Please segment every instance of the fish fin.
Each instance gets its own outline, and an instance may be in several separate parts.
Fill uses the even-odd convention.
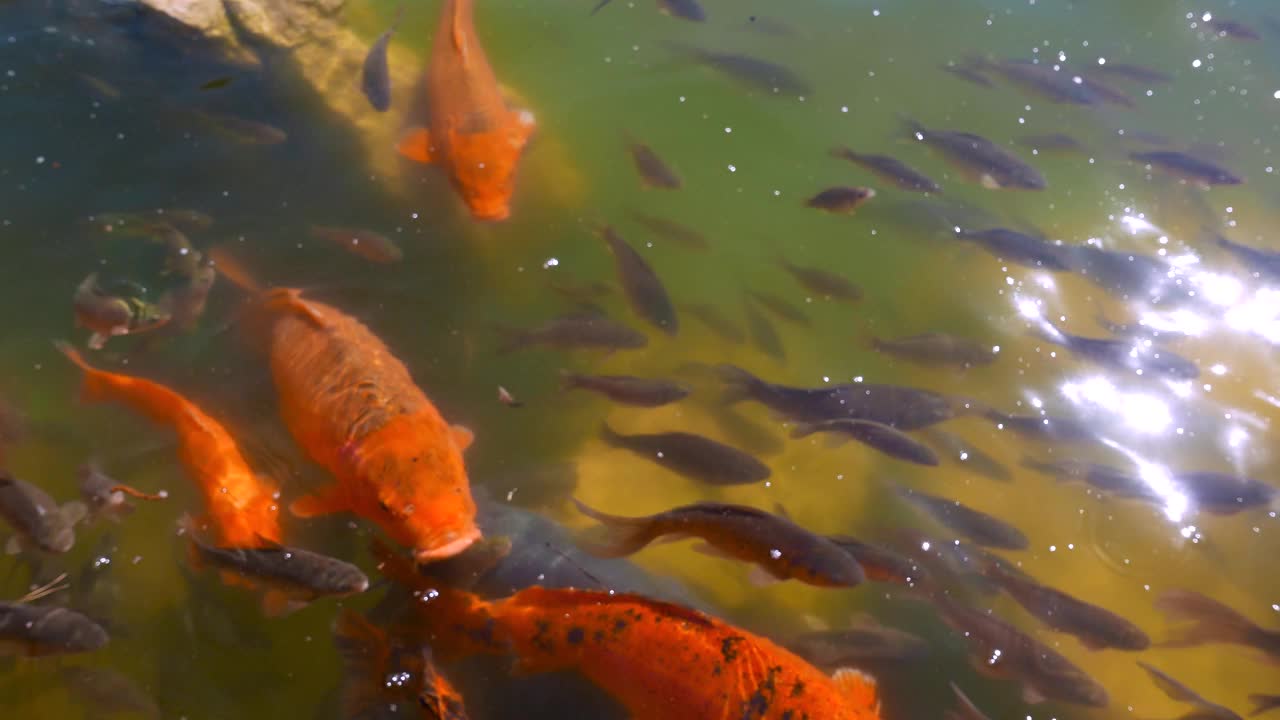
[[[77,500],[73,500],[62,505],[61,509],[64,518],[68,524],[74,526],[85,520],[88,515],[88,507],[83,501]]]
[[[417,163],[429,164],[435,161],[431,147],[431,137],[428,129],[421,127],[417,127],[410,130],[402,136],[397,146],[397,152],[402,156]]]
[[[306,518],[336,513],[349,510],[351,506],[341,486],[337,483],[333,483],[322,488],[317,492],[294,500],[290,505],[290,511],[295,517]]]
[[[703,541],[694,544],[689,547],[692,551],[709,557],[713,557],[721,559],[734,559],[733,557],[722,550],[707,542]],[[674,540],[685,539],[687,536],[675,537]],[[665,536],[664,540],[672,536]]]
[[[213,263],[219,274],[244,291],[256,295],[262,291],[262,287],[225,246],[219,245],[209,249],[206,255]]]
[[[794,519],[788,509],[780,502],[775,502],[774,509],[775,514],[785,519],[790,520]]]
[[[1196,645],[1208,642],[1233,642],[1247,645],[1259,628],[1253,622],[1233,609],[1193,590],[1167,590],[1157,598],[1154,604],[1156,608],[1172,619],[1190,622],[1191,626],[1176,629],[1172,637],[1160,645],[1166,647],[1172,647]]]
[[[292,288],[275,288],[263,294],[263,307],[279,312],[291,312],[299,316],[317,329],[325,329],[329,327],[329,322],[319,310],[313,305],[302,297],[300,290]]]
[[[16,555],[21,553],[24,548],[24,544],[20,536],[15,534],[9,537],[5,544],[4,551],[5,555]]]
[[[97,351],[104,348],[109,336],[107,336],[97,332],[93,332],[86,341],[86,345],[89,349]]]
[[[600,438],[607,446],[616,448],[625,446],[624,442],[625,438],[610,427],[607,422],[602,422],[600,430]]]
[[[306,603],[292,599],[284,592],[274,589],[266,591],[262,599],[262,611],[266,617],[275,618],[286,616],[304,607]]]
[[[471,446],[474,440],[474,432],[467,427],[462,425],[455,424],[451,426],[450,430],[454,441],[460,451],[464,451]]]
[[[1045,701],[1045,697],[1040,692],[1029,686],[1024,685],[1021,694],[1023,701],[1030,705],[1036,705]]]
[[[758,588],[768,587],[777,584],[784,579],[769,572],[760,565],[751,565],[748,570],[748,580],[751,585]],[[721,557],[727,557],[722,554]]]
[[[790,433],[791,439],[798,439],[806,437],[818,431],[818,426],[814,423],[809,423],[801,422],[795,424]]]
[[[1247,699],[1255,706],[1250,713],[1250,717],[1255,716],[1276,708],[1280,707],[1280,695],[1250,694]]]
[[[846,699],[847,707],[855,711],[855,716],[865,713],[869,716],[878,716],[880,704],[877,682],[873,676],[853,668],[840,668],[832,675],[832,680],[837,689]]]
[[[762,384],[761,380],[742,368],[729,364],[719,364],[715,369],[721,380],[725,385],[724,392],[721,399],[723,404],[731,405],[751,398],[754,390]]]
[[[652,523],[649,518],[631,518],[606,514],[590,507],[575,498],[570,498],[580,512],[597,521],[599,525],[579,535],[577,541],[579,545],[592,554],[601,557],[621,557],[635,553],[653,541]]]
[[[831,630],[830,624],[820,617],[815,615],[806,613],[801,615],[801,620],[810,631],[817,632],[826,632]]]

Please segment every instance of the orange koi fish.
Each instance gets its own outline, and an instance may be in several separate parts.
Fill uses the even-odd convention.
[[[363,324],[332,306],[303,298],[298,289],[280,288],[261,290],[232,258],[216,248],[213,252],[223,276],[255,294],[266,323],[268,352],[282,417],[293,436],[313,460],[328,469],[338,481],[292,503],[290,510],[300,518],[347,511],[377,523],[396,543],[412,548],[418,561],[427,562],[457,555],[481,537],[462,455],[474,437],[469,429],[449,425],[387,346]]]
[[[141,378],[99,370],[89,365],[75,349],[60,341],[56,347],[84,372],[83,399],[92,402],[114,401],[124,404],[154,422],[172,427],[177,432],[179,457],[202,494],[207,514],[217,545],[230,548],[251,548],[266,547],[282,542],[276,489],[259,478],[250,468],[234,440],[222,425],[180,394],[161,384]]]
[[[380,710],[417,703],[421,710],[420,716],[426,720],[467,720],[468,716],[460,693],[436,669],[430,648],[424,645],[412,647],[348,608],[342,611],[334,625],[334,642],[343,661],[344,673],[341,700],[345,718],[377,717]]]
[[[819,718],[826,720],[880,720],[875,679],[848,667],[828,676],[799,657],[768,640],[691,609],[635,595],[596,591],[531,587],[504,599],[488,601],[470,593],[436,587],[405,559],[375,547],[385,575],[417,591],[416,611],[432,635],[435,646],[457,653],[513,654],[524,672],[576,670],[615,698],[634,720],[720,720],[727,717],[772,720]]]
[[[508,106],[475,31],[472,0],[444,0],[439,28],[434,39],[426,86],[429,107],[428,128],[412,128],[401,140],[398,150],[401,155],[421,163],[439,162],[476,219],[499,221],[509,217],[518,161],[535,127],[535,117],[527,110],[515,110]]]

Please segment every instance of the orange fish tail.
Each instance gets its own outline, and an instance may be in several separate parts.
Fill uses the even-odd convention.
[[[84,372],[84,380],[81,393],[82,402],[120,401],[154,422],[177,425],[187,405],[186,401],[166,387],[147,380],[101,370],[89,365],[79,352],[67,343],[59,341],[54,345]]]
[[[212,260],[221,275],[246,292],[256,295],[262,292],[262,287],[244,267],[230,252],[225,246],[220,245],[209,249],[208,256]]]

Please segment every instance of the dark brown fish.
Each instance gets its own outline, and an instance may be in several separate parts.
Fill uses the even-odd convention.
[[[1075,138],[1063,133],[1049,133],[1051,134],[1028,135],[1018,139],[1018,144],[1040,152],[1070,152],[1083,150],[1083,146]]]
[[[1215,235],[1216,244],[1237,258],[1248,271],[1266,276],[1270,279],[1280,278],[1280,254],[1274,251],[1252,247],[1229,239],[1221,235]]]
[[[198,111],[191,113],[193,117],[210,129],[230,140],[240,144],[251,145],[273,145],[285,142],[288,138],[288,134],[280,128],[264,123],[227,114]]]
[[[859,563],[868,579],[878,582],[887,582],[910,586],[915,584],[925,576],[925,570],[912,559],[886,547],[862,541],[847,535],[832,535],[827,538],[848,553]]]
[[[657,0],[659,11],[665,15],[696,22],[704,22],[707,17],[705,11],[696,0]]]
[[[996,355],[992,346],[959,336],[938,332],[931,332],[888,340],[872,337],[870,341],[872,348],[878,352],[900,359],[931,367],[961,367],[965,368],[988,365],[996,360]]]
[[[779,318],[803,327],[810,327],[812,323],[808,316],[800,309],[779,297],[770,293],[752,290],[748,290],[747,293],[751,299],[758,303]]]
[[[786,352],[781,339],[773,325],[766,316],[757,309],[753,301],[748,297],[743,306],[744,314],[747,324],[747,330],[753,344],[758,350],[779,361],[785,360]]]
[[[1135,64],[1125,63],[1107,62],[1090,69],[1088,74],[1148,84],[1165,84],[1172,83],[1174,78],[1171,74],[1157,69]]]
[[[964,64],[949,63],[939,66],[940,69],[964,80],[980,87],[989,88],[995,87],[994,83],[985,75],[970,64]]]
[[[624,292],[633,310],[638,316],[672,336],[678,333],[678,321],[675,309],[663,284],[648,262],[611,227],[604,227],[602,234],[615,259],[615,266]]]
[[[1074,355],[1104,367],[1125,372],[1132,372],[1142,375],[1165,377],[1174,380],[1194,380],[1201,373],[1196,363],[1154,344],[1130,339],[1096,338],[1066,333],[1047,321],[1043,321],[1033,332],[1034,336],[1068,350]]]
[[[109,641],[108,633],[99,625],[84,615],[63,607],[22,603],[0,602],[0,653],[30,657],[70,654],[96,651],[106,646]]]
[[[1065,271],[1070,269],[1064,257],[1062,248],[1043,238],[1007,228],[992,228],[979,231],[961,230],[954,235],[958,239],[975,243],[998,259],[1033,269],[1041,269],[1053,271]]]
[[[935,427],[925,428],[921,433],[929,443],[942,452],[943,457],[952,459],[961,467],[971,472],[998,482],[1010,482],[1014,479],[1009,469],[989,454],[954,434]]]
[[[1110,702],[1105,688],[1059,653],[990,613],[969,608],[939,592],[929,597],[947,624],[957,631],[968,647],[971,663],[981,674],[1018,681],[1023,689],[1023,699],[1031,705],[1048,700],[1094,707],[1104,707]]]
[[[82,499],[88,510],[89,516],[93,518],[104,517],[117,521],[130,514],[135,510],[134,504],[130,502],[125,492],[119,489],[120,483],[103,472],[96,462],[87,462],[78,468],[79,490]]]
[[[923,493],[915,490],[900,487],[895,489],[900,497],[926,513],[938,522],[980,546],[1009,550],[1025,550],[1030,544],[1026,536],[1014,526],[990,515],[965,506],[956,501]]]
[[[1254,29],[1243,23],[1238,21],[1213,18],[1207,24],[1220,37],[1248,41],[1257,41],[1262,38]]]
[[[353,254],[374,263],[383,264],[396,263],[403,259],[403,252],[399,246],[387,236],[368,229],[312,225],[309,230],[312,237],[335,244]]]
[[[635,211],[628,212],[631,219],[659,237],[691,250],[705,251],[710,248],[710,242],[701,232],[682,224],[669,219]]]
[[[772,475],[770,469],[754,457],[735,448],[699,435],[681,432],[623,435],[614,432],[606,423],[601,425],[601,438],[609,446],[628,450],[682,476],[713,485],[731,485],[748,484],[763,481]]]
[[[813,86],[793,71],[782,65],[748,55],[718,52],[676,45],[670,45],[673,49],[718,72],[748,89],[772,95],[801,96],[812,96]]]
[[[874,189],[868,187],[854,186],[838,186],[825,189],[808,199],[804,204],[808,207],[818,209],[833,213],[844,214],[851,214],[866,201],[874,197],[876,193]]]
[[[626,145],[635,168],[645,186],[651,188],[675,190],[681,188],[683,184],[682,179],[649,145],[630,140]]]
[[[1048,441],[1068,443],[1091,442],[1098,437],[1094,427],[1082,421],[1062,416],[1036,415],[1013,415],[991,410],[984,416],[1004,429],[1008,429],[1024,437]]]
[[[74,546],[75,540],[74,526],[87,514],[83,503],[75,500],[60,507],[48,493],[33,484],[17,478],[4,470],[0,470],[0,516],[15,532],[5,547],[7,554],[15,554],[25,547],[33,547],[48,553],[66,553]]]
[[[782,453],[786,446],[781,436],[775,433],[773,428],[743,414],[736,408],[717,403],[707,409],[711,418],[720,434],[737,446],[751,448],[754,454],[767,456]]]
[[[943,720],[991,720],[988,716],[981,711],[962,691],[953,681],[950,686],[956,697],[959,707],[955,710],[947,710],[944,714]]]
[[[203,91],[215,90],[224,88],[232,84],[234,78],[230,76],[221,76],[200,84],[198,88]]]
[[[979,410],[975,407],[965,407],[966,403],[934,392],[908,387],[859,382],[816,388],[801,388],[769,383],[736,366],[724,364],[716,369],[726,386],[726,401],[754,400],[795,422],[816,422],[845,418],[869,420],[905,431],[915,430]]]
[[[207,565],[226,573],[231,573],[253,585],[264,587],[263,608],[269,617],[288,614],[321,597],[344,597],[364,592],[370,583],[364,573],[350,563],[303,549],[278,545],[250,548],[226,548],[214,546],[198,538],[189,517],[184,522],[191,545],[192,556],[198,565]]]
[[[885,626],[868,617],[857,619],[848,629],[815,631],[799,634],[786,641],[785,645],[794,652],[816,666],[825,670],[843,667],[861,667],[883,661],[906,662],[919,661],[931,656],[930,644],[916,635]]]
[[[622,349],[636,349],[646,347],[649,339],[643,334],[598,313],[577,313],[558,317],[537,328],[532,329],[498,328],[506,338],[498,353],[505,353],[536,346],[543,346],[561,349],[602,349],[612,351]]]
[[[847,160],[871,172],[883,180],[894,185],[903,190],[932,193],[941,192],[941,188],[935,181],[897,159],[886,155],[858,153],[846,146],[831,150],[831,156]]]
[[[403,6],[399,6],[392,24],[372,44],[362,64],[361,79],[361,89],[372,108],[379,112],[385,112],[390,108],[392,100],[390,75],[387,57],[389,44],[398,26],[403,14]]]
[[[935,150],[974,181],[989,189],[1009,189],[1042,190],[1047,187],[1047,183],[1039,171],[1009,152],[1000,148],[987,139],[971,133],[957,131],[929,129],[910,119],[904,121],[911,134],[917,139]]]
[[[1241,716],[1227,708],[1209,701],[1186,685],[1164,672],[1140,660],[1136,663],[1149,675],[1155,685],[1170,699],[1195,706],[1196,710],[1181,716],[1185,720],[1242,720]]]
[[[1234,644],[1256,649],[1264,653],[1271,662],[1280,664],[1280,630],[1269,630],[1258,625],[1237,611],[1196,591],[1175,589],[1162,592],[1155,602],[1155,607],[1172,620],[1185,623],[1174,629],[1169,639],[1160,644],[1166,647],[1183,647],[1217,643]]]
[[[1107,648],[1132,651],[1146,650],[1152,644],[1148,635],[1131,622],[1106,609],[1079,599],[1060,590],[1041,584],[1021,573],[1008,572],[999,563],[989,563],[984,573],[992,579],[1011,597],[1032,615],[1049,627],[1076,637],[1087,647],[1094,650]]]
[[[1087,105],[1113,104],[1131,108],[1133,102],[1129,97],[1097,80],[1082,76],[1064,68],[1028,61],[1005,60],[988,65],[1007,80],[1051,102],[1068,104]]]
[[[691,388],[685,384],[662,379],[655,379],[621,375],[585,375],[562,371],[562,388],[566,390],[583,389],[595,392],[619,403],[640,407],[658,407],[679,401],[691,393]]]
[[[927,446],[904,433],[889,426],[866,420],[843,418],[812,423],[801,423],[796,425],[791,434],[791,438],[801,438],[816,433],[836,433],[864,444],[884,454],[897,459],[924,466],[936,466],[940,463],[937,454]]]
[[[1133,160],[1157,169],[1182,180],[1203,186],[1222,185],[1237,185],[1245,182],[1242,178],[1231,171],[1204,159],[1196,157],[1180,151],[1151,151],[1131,153],[1129,157]]]
[[[791,275],[802,287],[820,297],[855,303],[863,299],[863,292],[861,288],[844,277],[826,269],[802,266],[791,263],[786,258],[779,256],[777,260],[778,264]]]
[[[747,337],[745,331],[716,307],[708,304],[695,303],[682,305],[680,311],[693,317],[722,339],[730,343],[739,344],[743,343]]]
[[[95,714],[103,716],[122,713],[157,719],[161,717],[160,709],[153,698],[128,677],[107,667],[73,666],[62,668],[59,672],[60,678],[78,702]]]
[[[1247,697],[1254,706],[1250,713],[1250,717],[1254,717],[1278,708],[1280,708],[1280,694],[1268,695],[1270,694],[1251,694]]]
[[[778,580],[794,579],[808,584],[829,587],[847,587],[860,584],[865,578],[861,567],[845,552],[833,543],[783,517],[750,507],[706,502],[678,507],[648,517],[624,517],[606,514],[588,507],[575,499],[575,504],[582,513],[600,522],[600,526],[582,536],[582,543],[591,553],[605,557],[619,557],[633,554],[660,537],[668,535],[696,537],[705,541],[720,554],[759,566],[768,575]]]
[[[607,283],[597,281],[577,284],[554,282],[549,285],[552,290],[574,303],[585,306],[594,306],[597,302],[614,294],[615,288]]]

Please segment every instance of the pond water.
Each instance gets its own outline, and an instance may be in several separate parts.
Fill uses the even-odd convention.
[[[701,1],[705,20],[678,18],[692,2],[477,2],[475,31],[506,98],[537,120],[522,154],[506,220],[477,220],[443,170],[398,155],[397,142],[433,117],[425,68],[441,33],[439,2],[405,4],[389,47],[391,109],[379,114],[360,91],[362,54],[397,18],[396,1],[350,3],[327,22],[353,40],[328,56],[251,45],[257,63],[232,62],[212,43],[177,32],[127,2],[13,0],[0,5],[0,237],[3,243],[0,355],[0,456],[6,469],[64,503],[78,497],[78,468],[91,461],[120,483],[167,497],[79,525],[70,552],[8,554],[0,594],[11,601],[64,572],[68,587],[36,603],[69,606],[105,627],[111,643],[95,652],[5,661],[0,700],[16,718],[89,717],[138,697],[135,715],[171,718],[345,717],[340,687],[360,687],[334,647],[334,618],[346,607],[395,632],[397,586],[382,580],[368,547],[379,525],[349,514],[300,519],[283,508],[331,481],[282,422],[271,369],[252,332],[264,312],[220,272],[203,310],[90,347],[72,300],[92,272],[99,294],[167,308],[197,280],[185,258],[230,258],[264,284],[291,287],[366,324],[405,365],[444,418],[475,433],[464,460],[487,538],[510,537],[505,579],[475,591],[497,597],[539,582],[638,591],[686,604],[785,645],[802,633],[874,625],[915,634],[924,648],[909,657],[867,659],[866,640],[849,650],[878,681],[884,719],[939,717],[957,706],[952,682],[991,718],[1234,717],[1252,711],[1251,694],[1278,694],[1280,460],[1271,449],[1280,399],[1274,346],[1280,341],[1280,185],[1274,165],[1280,107],[1280,11],[1261,0],[1193,4],[1181,0]],[[81,374],[53,345],[71,341],[95,367],[165,383],[221,422],[279,494],[283,543],[353,562],[371,577],[370,591],[267,617],[256,593],[193,567],[178,520],[205,512],[171,430],[117,404],[80,402]],[[595,524],[570,499],[611,514],[641,516],[700,501],[755,506],[821,535],[847,535],[915,556],[930,577],[837,588],[755,581],[746,562],[696,552],[689,542],[655,544],[621,560],[600,561],[573,540]],[[569,674],[527,675],[502,661],[442,660],[476,718],[625,717],[606,695]],[[676,439],[628,453],[602,427],[621,434],[684,432],[725,443],[768,466],[768,479],[719,485],[662,466],[669,452],[726,467]],[[644,347],[609,350],[532,346],[522,333],[560,317],[581,338],[583,321],[607,317],[645,335]],[[957,502],[1016,528],[1018,537],[947,567],[938,557],[983,535],[928,513],[921,493]],[[565,373],[665,378],[692,392],[654,408],[567,386]],[[1006,663],[1029,638],[1059,653],[1107,692],[1105,706],[1032,698],[1083,680],[1055,675],[1040,650]],[[781,386],[849,389],[822,408],[732,396],[741,377],[726,364]],[[1109,610],[1149,636],[1142,649],[1091,648],[1079,638],[1104,621],[1042,587]],[[1189,590],[1215,600],[1265,630],[1224,622],[1188,639]],[[842,156],[838,149],[894,157],[937,185],[921,193]],[[365,680],[371,716],[428,716],[374,674]],[[942,611],[950,601],[1017,627],[974,652],[980,631]],[[849,213],[812,206],[823,189],[872,188]],[[1172,698],[1139,663],[1175,677],[1218,708]],[[605,227],[636,251],[654,275],[614,259]],[[353,233],[317,227],[365,230],[363,253],[342,246]],[[669,658],[633,656],[637,677]],[[884,384],[942,394],[886,396]],[[478,123],[462,98],[459,124]],[[839,443],[840,429],[869,440]]]

